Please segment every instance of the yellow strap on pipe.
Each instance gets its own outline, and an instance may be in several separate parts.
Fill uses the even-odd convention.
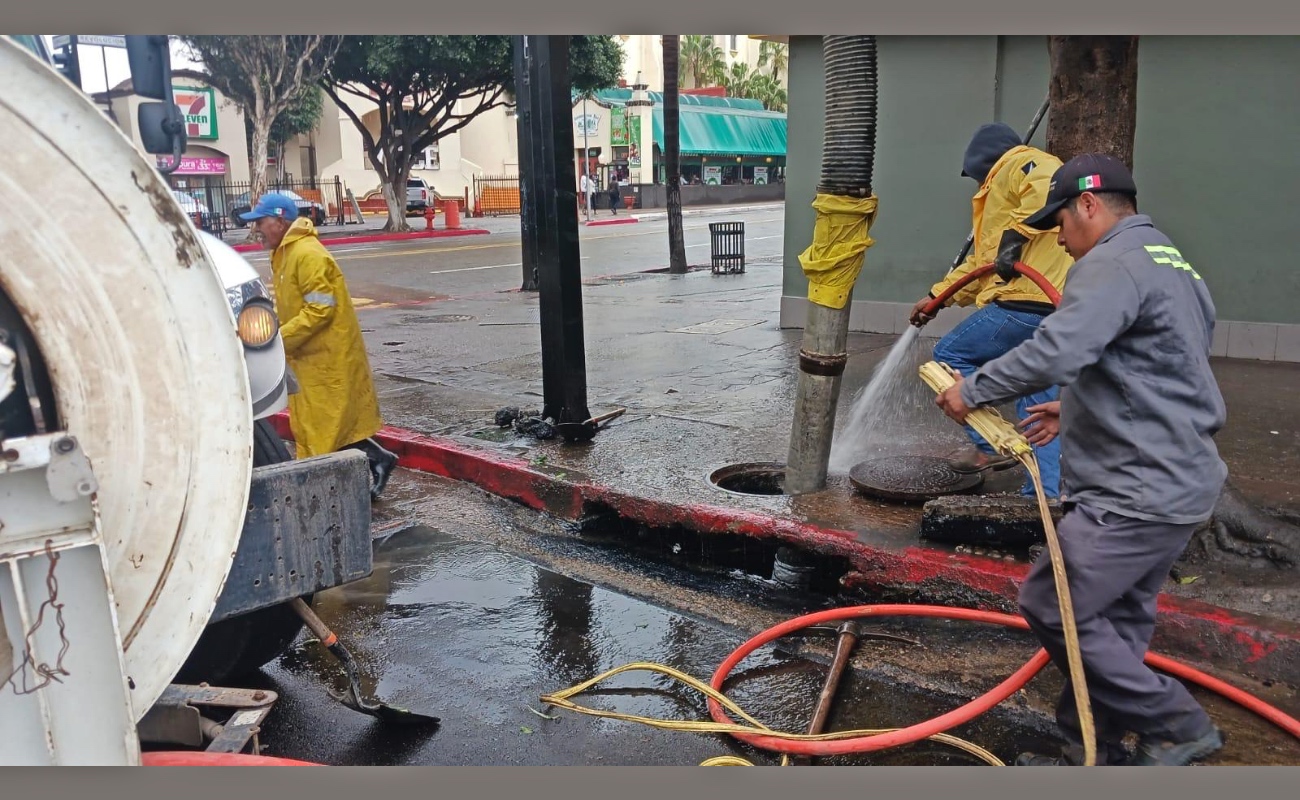
[[[799,257],[803,271],[809,282],[808,297],[811,302],[837,310],[845,307],[864,263],[866,250],[875,242],[867,235],[876,215],[877,199],[874,195],[866,198],[854,198],[836,195],[818,194],[812,204],[816,212],[812,244]]]
[[[1079,718],[1084,748],[1084,761],[1086,766],[1096,765],[1096,747],[1094,723],[1085,678],[1072,602],[1058,537],[1043,487],[1041,476],[1032,446],[1016,427],[992,408],[976,408],[968,414],[966,422],[999,452],[1017,459],[1025,468],[1034,484],[1041,518],[1044,526],[1066,641],[1068,668]],[[936,393],[941,394],[957,383],[950,366],[931,361],[919,367],[920,376]]]

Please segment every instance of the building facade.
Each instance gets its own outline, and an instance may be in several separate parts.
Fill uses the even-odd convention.
[[[1219,317],[1213,346],[1215,355],[1300,362],[1300,279],[1288,237],[1291,187],[1300,183],[1300,100],[1294,76],[1300,71],[1300,36],[1242,37],[1143,36],[1139,43],[1138,104],[1134,162],[1140,209],[1172,238],[1211,288]],[[897,334],[905,330],[907,311],[945,273],[970,230],[970,204],[975,182],[959,176],[962,153],[978,125],[1000,120],[1023,132],[1047,93],[1050,73],[1046,37],[942,36],[882,36],[878,43],[879,97],[874,186],[881,207],[864,268],[852,294],[851,330]],[[790,41],[789,148],[781,326],[798,328],[805,324],[807,283],[797,258],[812,240],[814,213],[811,207],[820,170],[824,119],[824,70],[820,37],[791,36]],[[959,309],[949,309],[924,331],[939,336],[963,318]],[[1045,148],[1045,121],[1032,143]]]

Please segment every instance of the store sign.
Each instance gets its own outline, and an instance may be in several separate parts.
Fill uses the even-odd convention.
[[[174,103],[179,107],[185,121],[187,138],[192,139],[218,139],[216,115],[215,91],[210,87],[190,87],[173,85]]]
[[[703,168],[703,183],[706,185],[721,185],[722,179],[722,166],[715,166],[705,165]]]
[[[579,138],[597,136],[599,129],[599,116],[595,114],[581,114],[574,117],[575,129],[575,136]]]
[[[172,174],[181,175],[224,175],[228,172],[226,159],[220,158],[193,157],[182,157],[180,167]],[[171,157],[157,157],[158,166],[165,167],[171,163]]]
[[[753,183],[756,185],[764,185],[768,184],[768,167],[754,167],[754,172]]]
[[[611,146],[627,146],[629,143],[629,134],[627,122],[628,121],[626,108],[621,107],[615,107],[610,109],[610,124]]]
[[[637,116],[627,118],[629,139],[628,144],[628,164],[632,167],[639,167],[641,163],[640,149],[641,135],[641,117]]]

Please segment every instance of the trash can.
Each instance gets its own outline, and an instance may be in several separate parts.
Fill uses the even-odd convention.
[[[713,274],[734,274],[745,273],[744,237],[744,222],[739,222],[709,223],[711,245],[712,267]]]

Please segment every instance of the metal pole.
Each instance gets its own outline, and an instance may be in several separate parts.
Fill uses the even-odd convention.
[[[536,198],[540,197],[540,189],[535,180],[536,172],[533,161],[534,139],[531,126],[533,110],[531,85],[534,79],[529,69],[527,36],[512,36],[514,55],[514,72],[516,84],[516,113],[521,226],[522,276],[521,291],[538,291],[537,253],[539,248],[536,206]],[[478,179],[476,175],[475,180],[475,191],[478,196]]]
[[[559,423],[585,421],[592,415],[588,412],[575,177],[573,158],[574,144],[567,36],[526,36],[516,40],[516,67],[522,54],[524,83],[518,96],[521,110],[527,102],[526,117],[520,119],[520,156],[524,227],[534,251],[537,266],[542,353],[543,416]]]
[[[587,184],[590,188],[589,158],[588,120],[587,115],[587,97],[584,93],[582,100],[583,118],[583,135],[584,147],[582,161],[582,175],[587,178]],[[591,218],[592,192],[588,190],[583,190],[585,217],[589,222]]]

